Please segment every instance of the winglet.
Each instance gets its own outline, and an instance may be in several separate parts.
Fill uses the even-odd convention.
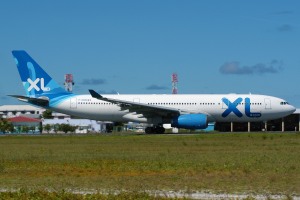
[[[90,89],[89,91],[91,95],[93,98],[101,99],[104,97],[102,96],[95,91]]]

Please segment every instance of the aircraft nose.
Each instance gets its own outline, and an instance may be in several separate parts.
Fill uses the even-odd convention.
[[[289,109],[291,113],[293,113],[297,110],[296,109],[294,106],[290,105],[290,109]]]
[[[296,108],[295,107],[291,105],[287,105],[286,109],[286,113],[291,114],[293,114],[296,110]]]

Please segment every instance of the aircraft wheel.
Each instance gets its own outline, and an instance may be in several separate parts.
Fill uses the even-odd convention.
[[[147,134],[149,134],[153,132],[153,128],[151,127],[146,127],[145,132]]]
[[[154,132],[158,134],[162,134],[166,131],[165,130],[162,126],[157,126],[156,128],[155,126]]]

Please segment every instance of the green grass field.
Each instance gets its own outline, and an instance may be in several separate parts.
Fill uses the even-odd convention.
[[[166,191],[170,190],[177,191],[182,190],[187,192],[198,191],[205,191],[233,193],[256,193],[265,194],[269,193],[282,194],[300,194],[300,134],[292,133],[224,133],[220,134],[172,135],[95,135],[77,136],[73,135],[63,136],[59,135],[29,136],[8,136],[0,137],[0,188],[7,189],[49,190],[53,191],[76,190],[112,191],[117,190],[136,191],[159,190]]]

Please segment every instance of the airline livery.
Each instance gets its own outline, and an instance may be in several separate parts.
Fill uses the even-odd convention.
[[[252,94],[183,94],[169,95],[165,94],[155,95],[102,95],[93,90],[89,90],[90,94],[84,95],[77,95],[66,91],[61,87],[22,49],[17,51],[12,51],[26,94],[27,95],[10,95],[28,103],[58,112],[74,116],[102,121],[125,122],[137,122],[150,124],[145,131],[148,133],[164,133],[163,124],[169,124],[173,127],[189,129],[205,129],[209,122],[250,122],[265,121],[284,117],[294,112],[295,108],[284,100],[276,97]]]

